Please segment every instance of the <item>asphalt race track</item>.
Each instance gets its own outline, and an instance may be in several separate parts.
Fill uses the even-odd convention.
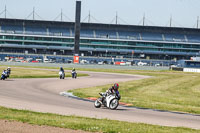
[[[118,82],[122,82],[132,80],[137,80],[147,78],[147,76],[132,75],[118,74],[100,73],[92,72],[84,72],[89,74],[91,76],[83,77],[79,77],[76,79],[67,78],[63,80],[57,78],[39,79],[9,79],[4,81],[0,81],[0,106],[10,107],[13,108],[30,110],[40,112],[44,112],[55,113],[65,115],[73,115],[89,117],[98,118],[106,118],[116,120],[126,121],[133,122],[139,122],[158,125],[178,127],[177,126],[187,127],[196,129],[200,129],[200,115],[183,114],[171,112],[154,110],[150,109],[142,109],[130,107],[119,106],[117,110],[111,110],[103,108],[97,109],[94,107],[93,102],[85,101],[59,95],[61,92],[66,91],[71,89],[95,86],[113,83]]]

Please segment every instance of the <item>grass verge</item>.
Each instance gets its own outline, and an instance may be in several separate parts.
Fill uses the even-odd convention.
[[[53,68],[54,70],[47,70],[49,69],[53,69],[51,68],[45,67],[41,70],[40,71],[39,67],[33,67],[34,68],[39,68],[37,69],[31,69],[32,68],[30,67],[28,67],[29,69],[22,67],[15,67],[17,66],[10,68],[12,69],[11,73],[10,78],[57,78],[59,77],[58,70],[59,69]],[[2,70],[8,68],[4,66],[0,66],[0,72],[4,71]],[[69,73],[65,72],[65,77],[71,77],[71,73]],[[88,74],[78,73],[78,76],[88,76]],[[55,71],[55,70],[57,70],[57,71]]]
[[[188,133],[186,132],[195,133],[200,133],[200,130],[196,130],[187,128],[177,127],[170,127],[151,125],[147,124],[135,123],[116,121],[117,120],[99,119],[91,118],[72,116],[66,116],[54,114],[46,113],[41,113],[23,110],[11,109],[3,107],[0,107],[0,119],[14,120],[16,121],[37,125],[44,125],[57,127],[74,129],[75,130],[82,130],[86,131],[97,132],[122,133],[151,133],[159,132],[160,133]]]

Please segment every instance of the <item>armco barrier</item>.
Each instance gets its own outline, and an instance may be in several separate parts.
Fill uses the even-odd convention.
[[[194,68],[184,68],[183,71],[186,72],[196,72],[200,73],[200,69]]]

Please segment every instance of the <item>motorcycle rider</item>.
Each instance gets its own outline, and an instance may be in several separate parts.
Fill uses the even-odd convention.
[[[100,101],[102,104],[104,100],[106,96],[107,96],[111,94],[116,94],[118,98],[119,101],[121,98],[121,97],[118,90],[119,88],[119,84],[117,83],[115,83],[112,87],[107,90],[106,91],[103,95],[101,100]]]
[[[4,80],[5,79],[7,74],[6,70],[3,70],[1,77],[1,81],[3,79]]]
[[[11,68],[9,66],[7,69],[7,77],[9,77],[11,73]]]
[[[60,67],[60,71],[64,73],[64,71],[63,67]]]
[[[106,92],[110,94],[116,94],[118,98],[119,101],[121,97],[118,90],[119,88],[119,84],[117,83],[115,83],[112,87],[107,90]]]
[[[75,76],[76,72],[75,68],[73,68],[71,72],[72,76],[72,78],[76,78],[76,74]]]
[[[72,72],[73,74],[75,72],[76,73],[75,67],[74,69],[73,67]]]
[[[60,67],[60,69],[59,73],[60,79],[64,79],[65,77],[65,73],[63,67]]]

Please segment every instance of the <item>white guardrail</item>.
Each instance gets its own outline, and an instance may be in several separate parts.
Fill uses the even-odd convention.
[[[194,68],[184,68],[183,71],[186,72],[196,72],[200,73],[200,69]]]

